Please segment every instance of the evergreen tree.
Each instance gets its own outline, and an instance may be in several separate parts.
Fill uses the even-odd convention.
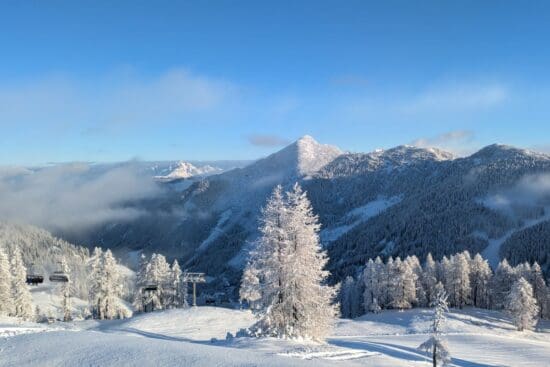
[[[143,302],[144,296],[143,289],[147,284],[147,268],[149,264],[147,257],[142,253],[140,259],[138,266],[138,271],[136,272],[135,283],[135,290],[133,302],[133,306],[136,311],[140,312],[144,312],[144,306]]]
[[[531,274],[530,281],[532,285],[533,290],[533,294],[537,302],[540,307],[540,312],[539,316],[544,317],[548,312],[547,308],[548,290],[540,265],[536,261],[531,268]]]
[[[22,260],[20,251],[18,246],[14,246],[12,251],[11,258],[12,289],[14,309],[14,316],[29,320],[33,319],[34,313],[31,294],[26,283],[26,269]]]
[[[431,355],[433,367],[442,366],[447,366],[451,361],[450,354],[446,343],[442,338],[441,331],[445,318],[444,313],[448,311],[447,302],[447,296],[444,290],[439,289],[432,304],[434,311],[430,338],[419,346],[419,349],[425,351]]]
[[[529,330],[533,328],[536,322],[537,315],[539,314],[539,308],[533,295],[533,290],[530,284],[522,277],[514,283],[510,292],[506,299],[506,309],[511,315],[516,326],[519,331],[523,331],[525,328]]]
[[[99,314],[101,319],[108,319],[123,318],[132,316],[120,300],[122,293],[122,284],[120,281],[120,273],[119,273],[116,260],[109,249],[107,251],[103,253],[101,273],[101,286],[100,291],[101,295],[100,310]]]
[[[100,318],[100,310],[102,302],[101,296],[102,278],[102,268],[103,252],[101,248],[95,247],[93,254],[88,263],[88,277],[87,281],[88,285],[88,301],[90,310],[93,318]]]
[[[461,308],[465,305],[469,304],[471,291],[470,284],[470,267],[469,254],[465,253],[459,253],[451,257],[450,264],[450,272],[446,276],[446,289],[449,295],[451,305],[457,307]]]
[[[354,293],[356,289],[354,280],[352,276],[347,276],[340,288],[340,312],[342,317],[347,318],[354,318],[353,314],[352,307],[354,300]]]
[[[423,270],[419,260],[416,256],[412,255],[413,256],[407,256],[406,261],[408,265],[412,270],[415,276],[416,300],[412,301],[414,306],[425,307],[429,305],[425,288],[424,287],[422,279],[423,274]]]
[[[6,252],[0,246],[0,316],[8,316],[14,313],[14,308],[12,294],[12,278],[11,273],[10,266]]]
[[[239,291],[240,299],[241,301],[246,300],[249,304],[251,309],[255,309],[255,304],[261,297],[260,287],[260,283],[258,275],[258,270],[254,268],[249,264],[248,264],[243,273],[241,281],[241,286]]]
[[[416,275],[413,271],[408,262],[404,261],[403,262],[398,256],[393,263],[392,269],[389,269],[392,274],[391,280],[389,284],[389,289],[391,297],[390,307],[401,310],[411,308],[412,304],[416,302]]]
[[[382,282],[385,270],[385,266],[379,257],[377,257],[374,263],[370,258],[363,271],[363,275],[362,276],[365,290],[364,291],[364,309],[368,312],[374,312],[380,310],[380,305],[379,303],[382,299]]]
[[[181,269],[177,260],[174,260],[171,267],[170,272],[171,285],[172,299],[169,305],[169,308],[181,308],[187,306],[186,293],[183,288],[182,273]]]

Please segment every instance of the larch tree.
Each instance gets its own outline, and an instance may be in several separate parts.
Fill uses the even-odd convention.
[[[0,316],[8,316],[14,313],[14,308],[12,294],[12,279],[8,257],[6,253],[2,247],[0,247]]]
[[[548,288],[545,281],[540,265],[536,261],[531,268],[531,274],[530,281],[532,285],[533,289],[533,294],[539,306],[540,310],[540,317],[544,317],[548,314],[547,305],[547,300],[549,296]]]
[[[416,275],[410,265],[407,261],[402,261],[398,256],[393,263],[393,276],[390,285],[391,302],[390,306],[393,308],[402,310],[411,308],[416,301]]]
[[[93,318],[101,318],[100,314],[102,301],[102,296],[101,292],[102,284],[103,252],[100,247],[95,247],[94,251],[88,263],[88,276],[87,280],[88,286],[88,301],[91,314]]]
[[[528,281],[522,277],[514,283],[509,294],[506,299],[506,310],[512,316],[514,323],[519,331],[527,330],[531,330],[536,323],[537,317],[539,313],[539,308],[533,294],[533,290]]]
[[[262,212],[260,231],[261,235],[246,269],[257,269],[261,297],[258,301],[258,307],[254,312],[261,318],[255,327],[259,334],[283,337],[304,337],[320,340],[329,332],[338,313],[334,300],[337,290],[324,284],[329,274],[324,268],[328,260],[326,254],[321,250],[318,233],[320,228],[317,217],[313,213],[310,202],[298,183],[283,198],[281,186],[276,187]]]
[[[429,306],[435,300],[436,296],[435,291],[434,293],[434,288],[437,283],[437,265],[432,256],[431,253],[428,253],[426,260],[424,264],[422,276],[422,283],[426,293],[426,298]]]
[[[510,291],[512,284],[517,280],[517,276],[515,270],[511,267],[506,259],[503,259],[499,264],[497,268],[491,281],[491,303],[493,308],[497,309],[501,309],[505,307],[508,295]]]
[[[370,258],[364,269],[362,277],[364,285],[364,309],[368,312],[379,312],[381,308],[380,304],[382,292],[381,293],[382,287],[381,281],[386,267],[378,256],[374,262]]]
[[[11,259],[12,290],[13,300],[14,316],[24,318],[22,319],[31,320],[34,316],[34,311],[32,303],[32,297],[26,283],[26,269],[23,262],[20,251],[18,246],[14,246],[12,250]]]
[[[59,288],[60,295],[62,299],[62,303],[63,321],[67,322],[72,320],[71,287],[71,281],[70,270],[65,257],[62,257],[60,263],[61,271],[68,276],[68,282],[62,282]]]
[[[492,275],[491,269],[487,261],[478,253],[475,255],[470,264],[470,275],[471,297],[472,303],[475,307],[486,308],[490,307],[490,283]]]
[[[433,313],[432,323],[430,333],[430,338],[419,346],[419,349],[427,352],[432,357],[432,367],[447,366],[451,361],[450,353],[446,343],[442,337],[442,329],[445,319],[444,313],[448,311],[446,292],[440,288],[434,298],[434,302],[432,303]]]
[[[342,284],[340,288],[340,293],[339,297],[340,303],[340,312],[342,317],[347,318],[352,318],[354,317],[352,309],[354,301],[355,294],[354,293],[356,289],[354,280],[352,276],[347,276]]]
[[[469,304],[471,291],[470,284],[470,255],[463,251],[463,253],[459,253],[451,257],[450,272],[446,277],[446,288],[449,295],[451,305],[460,308],[468,304]]]
[[[247,301],[251,309],[256,309],[256,302],[261,299],[260,285],[260,281],[258,275],[258,269],[253,268],[250,264],[246,266],[241,279],[241,286],[239,290],[240,301]]]

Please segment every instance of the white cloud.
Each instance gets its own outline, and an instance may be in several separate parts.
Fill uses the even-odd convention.
[[[140,174],[136,166],[130,163],[98,171],[91,165],[83,163],[72,163],[32,170],[0,169],[0,220],[29,223],[55,231],[75,231],[91,228],[97,225],[111,221],[121,221],[134,219],[145,213],[142,209],[137,209],[126,204],[132,201],[155,196],[158,192],[158,188],[151,178]]]
[[[411,142],[411,145],[424,148],[431,147],[439,148],[450,152],[459,156],[463,156],[471,153],[475,150],[475,146],[473,145],[474,133],[468,130],[455,130],[431,137],[421,138],[415,140]]]
[[[449,112],[476,110],[495,106],[504,102],[509,96],[509,91],[504,85],[492,83],[490,84],[480,83],[453,83],[442,86],[430,88],[406,101],[401,105],[400,109],[403,113],[410,114],[429,112]]]

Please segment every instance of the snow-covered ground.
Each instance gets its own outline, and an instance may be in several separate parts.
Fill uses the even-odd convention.
[[[126,320],[102,321],[85,321],[47,325],[20,322],[8,318],[0,319],[0,366],[303,366],[430,366],[427,356],[415,348],[427,338],[426,332],[431,314],[429,310],[389,311],[376,315],[370,314],[354,320],[340,320],[325,344],[290,340],[242,338],[225,339],[226,334],[251,325],[255,320],[248,311],[209,307],[200,307],[183,310],[173,310],[140,315]],[[499,312],[476,309],[452,310],[448,315],[445,332],[453,359],[451,365],[466,367],[497,366],[548,366],[550,359],[550,322],[539,322],[539,332],[516,332],[507,316]]]

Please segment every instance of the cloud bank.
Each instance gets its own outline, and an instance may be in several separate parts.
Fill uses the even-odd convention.
[[[435,147],[454,153],[455,155],[462,156],[472,153],[475,149],[472,145],[474,134],[472,131],[466,130],[455,130],[431,137],[417,139],[411,142],[411,145],[423,148]]]
[[[142,210],[128,205],[132,201],[153,197],[159,193],[159,189],[152,179],[140,173],[135,164],[127,163],[106,169],[101,169],[85,163],[71,163],[32,170],[24,169],[0,168],[0,220],[33,224],[52,231],[73,232],[89,229],[108,222],[132,220],[146,213]]]

